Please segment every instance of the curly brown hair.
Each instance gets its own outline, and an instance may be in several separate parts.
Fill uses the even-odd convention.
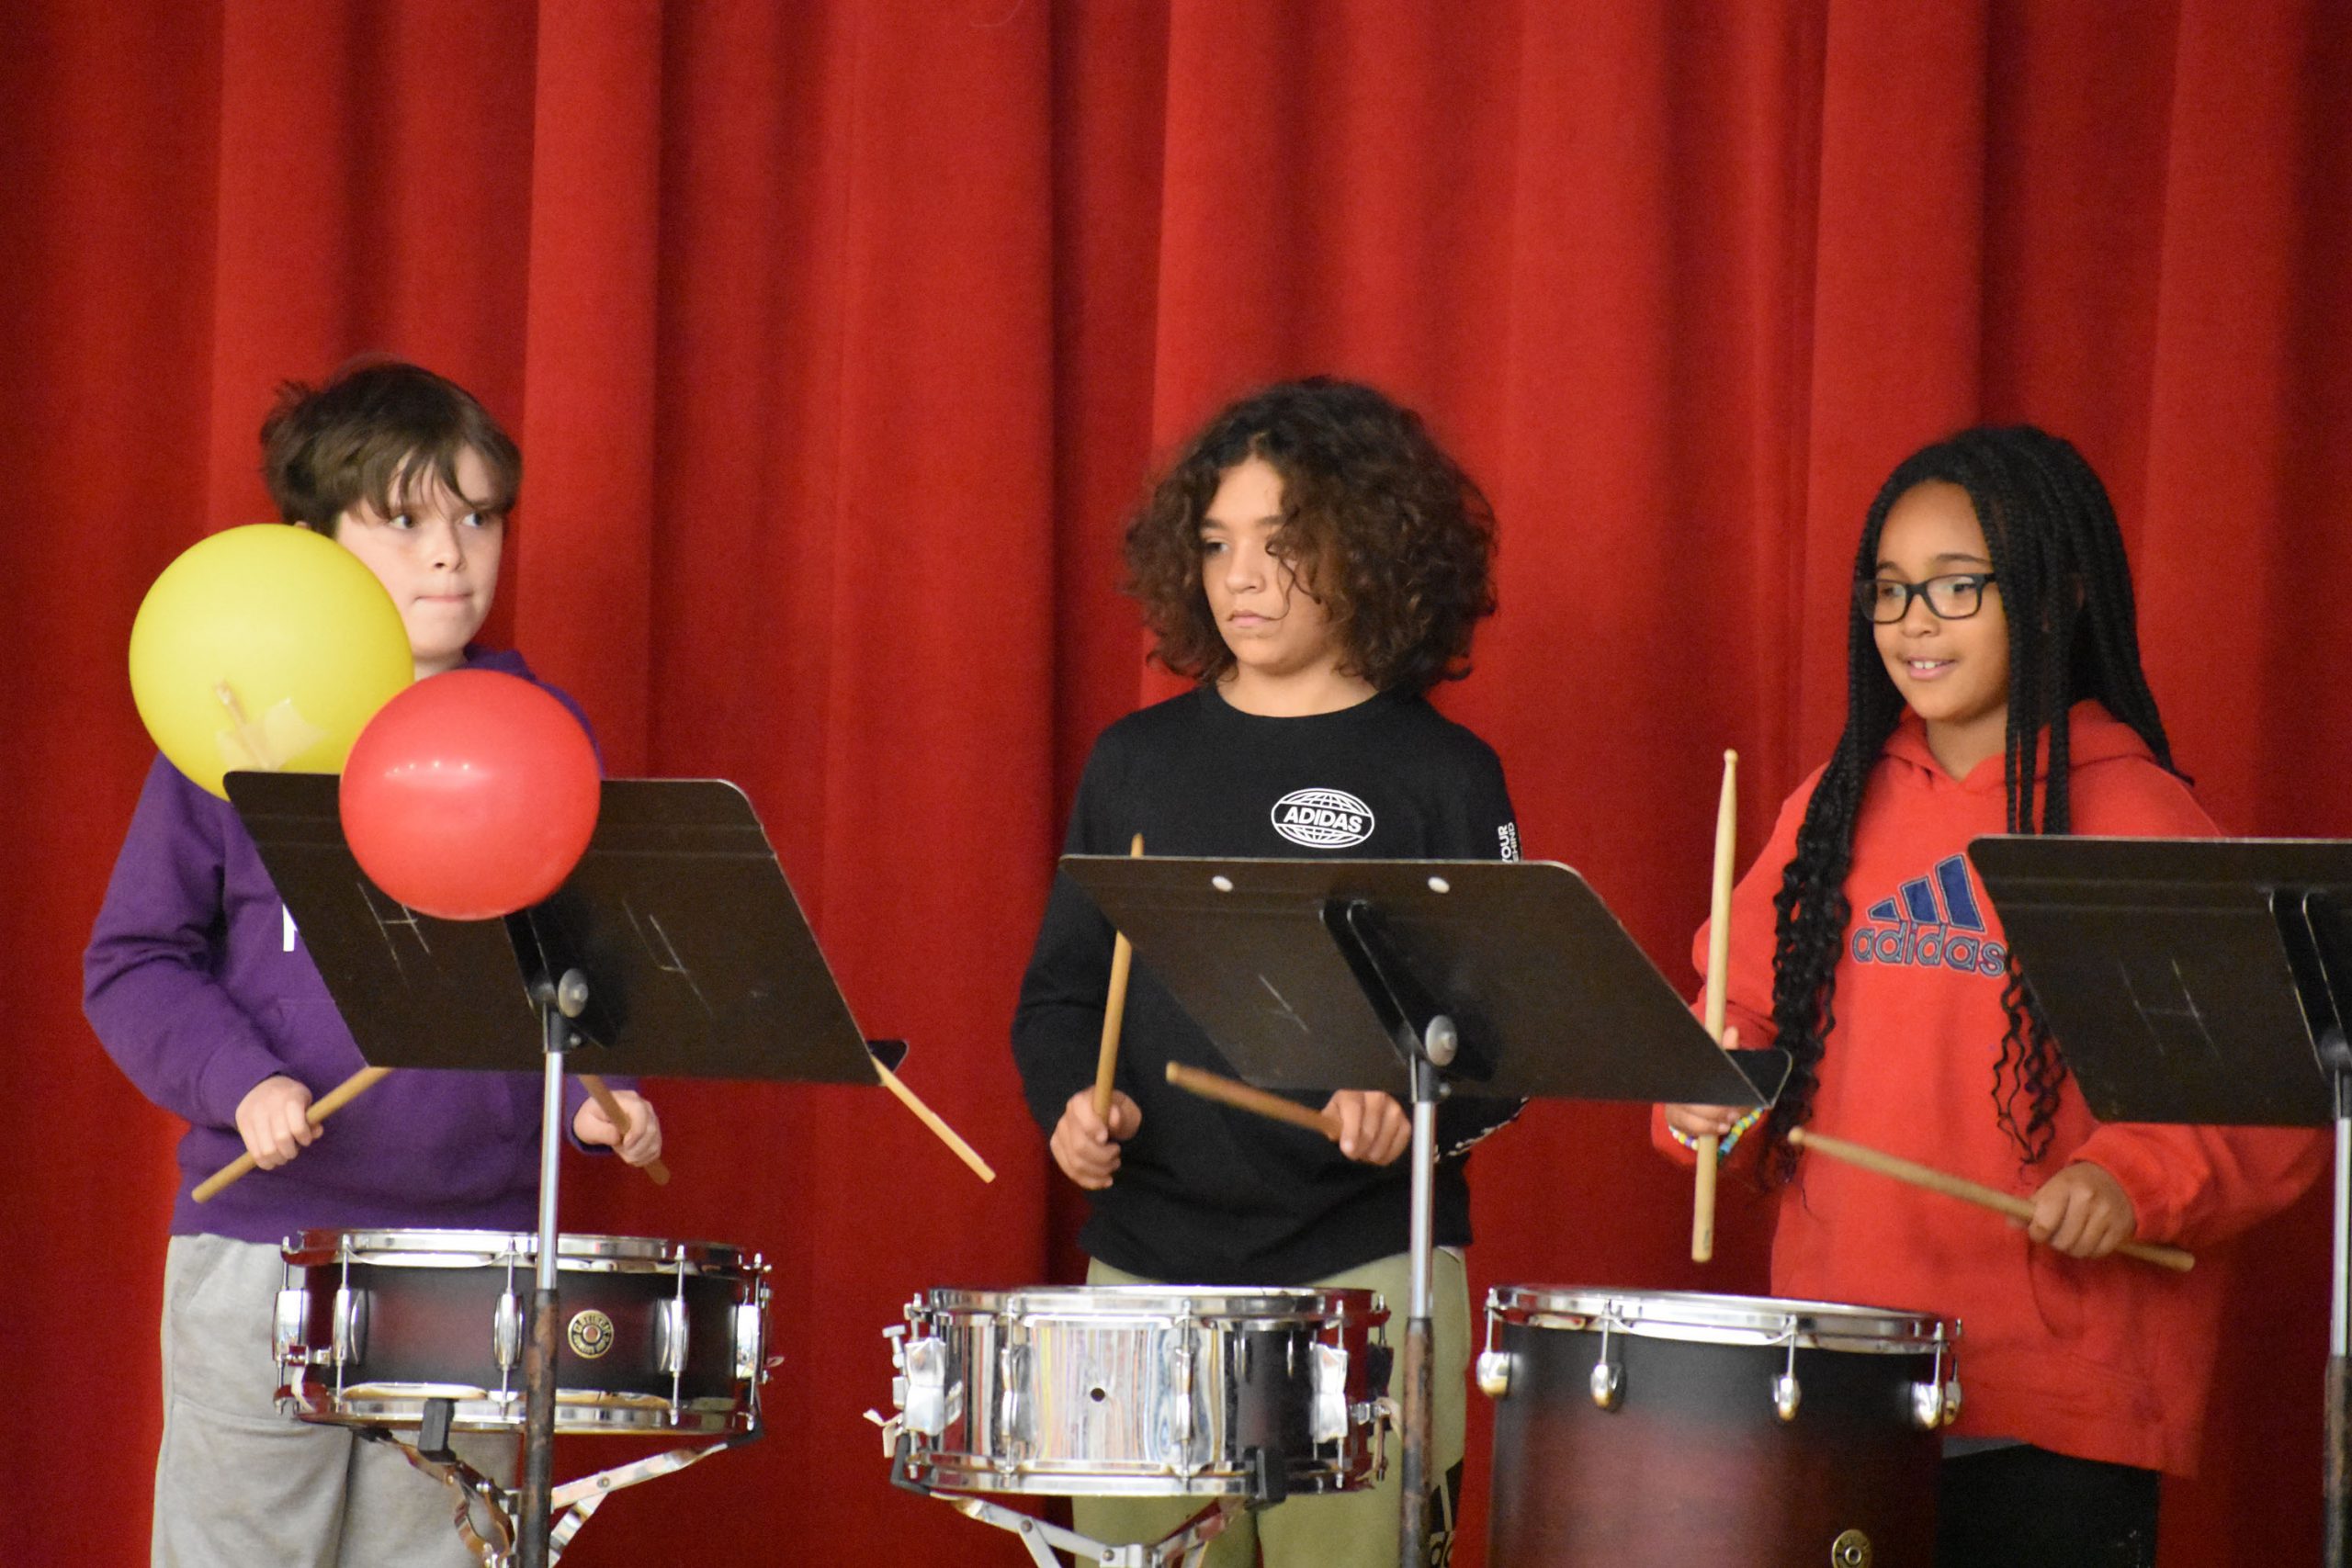
[[[1368,386],[1318,377],[1266,387],[1226,407],[1186,444],[1156,482],[1126,527],[1125,591],[1138,602],[1156,641],[1153,658],[1177,673],[1212,683],[1234,669],[1235,660],[1210,612],[1203,585],[1201,526],[1225,473],[1252,457],[1264,460],[1282,479],[1282,519],[1274,547],[1293,566],[1299,589],[1318,600],[1344,651],[1343,667],[1379,690],[1419,694],[1438,682],[1465,676],[1475,623],[1497,608],[1492,572],[1496,524],[1485,494],[1429,434],[1418,415]]]

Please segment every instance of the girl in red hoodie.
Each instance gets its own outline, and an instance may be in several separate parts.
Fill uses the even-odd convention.
[[[1917,453],[1894,470],[1870,509],[1860,540],[1849,620],[1849,715],[1834,756],[1784,804],[1772,839],[1735,894],[1728,1016],[1747,1043],[1786,1047],[1793,1066],[1777,1107],[1752,1127],[1719,1107],[1663,1107],[1661,1144],[1686,1152],[1705,1133],[1760,1153],[1762,1177],[1781,1190],[1771,1286],[1779,1296],[1925,1308],[1962,1321],[1965,1402],[1947,1447],[1939,1513],[1939,1568],[2154,1564],[2160,1471],[2193,1472],[2226,1277],[2219,1257],[2181,1276],[2108,1255],[2131,1238],[2210,1248],[2291,1201],[2317,1173],[2324,1151],[2316,1134],[2097,1122],[2080,1100],[1964,853],[1973,837],[1998,832],[2204,837],[2216,831],[2178,773],[2140,661],[2123,543],[2105,489],[2072,445],[2034,428],[1970,429]],[[1786,1136],[1797,1125],[1853,1138],[2029,1199],[2034,1217],[2023,1230],[1864,1171],[1801,1156]]]

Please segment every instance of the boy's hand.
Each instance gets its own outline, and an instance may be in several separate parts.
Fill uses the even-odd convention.
[[[2033,1215],[2026,1227],[2030,1239],[2072,1257],[2087,1259],[2103,1257],[2134,1236],[2137,1217],[2127,1193],[2112,1175],[2094,1163],[2080,1161],[2067,1165],[2032,1196]]]
[[[1379,1166],[1391,1164],[1411,1145],[1411,1120],[1396,1099],[1383,1092],[1344,1090],[1334,1093],[1324,1107],[1325,1113],[1339,1116],[1341,1130],[1336,1141],[1344,1156],[1358,1162]]]
[[[1120,1143],[1135,1134],[1142,1122],[1139,1107],[1125,1092],[1114,1091],[1108,1122],[1093,1111],[1093,1089],[1090,1087],[1071,1096],[1051,1136],[1049,1146],[1057,1166],[1076,1184],[1091,1191],[1108,1188],[1121,1160]]]
[[[614,1089],[610,1092],[628,1118],[628,1130],[625,1138],[593,1098],[582,1104],[574,1117],[573,1132],[582,1144],[615,1147],[620,1157],[631,1167],[643,1167],[660,1156],[663,1140],[657,1112],[642,1096],[631,1090]]]
[[[273,1169],[286,1164],[318,1137],[322,1129],[306,1120],[312,1095],[306,1086],[288,1077],[275,1074],[246,1092],[235,1112],[236,1128],[257,1168]]]

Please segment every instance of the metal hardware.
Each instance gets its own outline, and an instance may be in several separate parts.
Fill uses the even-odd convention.
[[[1622,1366],[1611,1357],[1612,1323],[1604,1318],[1600,1323],[1601,1341],[1599,1354],[1589,1379],[1591,1398],[1597,1406],[1605,1411],[1616,1409],[1622,1402],[1623,1379]]]
[[[687,1363],[689,1345],[689,1327],[684,1299],[672,1296],[656,1304],[651,1325],[655,1363],[659,1371],[675,1379],[682,1375]]]
[[[1029,1352],[1027,1345],[1007,1342],[999,1353],[1000,1422],[1009,1448],[1018,1450],[1024,1459],[1034,1450],[1035,1438],[1031,1404],[1023,1395],[1028,1383]]]
[[[732,1309],[732,1335],[735,1378],[749,1381],[764,1381],[763,1316],[759,1303],[738,1303]]]
[[[1348,1352],[1343,1348],[1317,1343],[1311,1347],[1313,1360],[1311,1371],[1312,1390],[1309,1437],[1316,1444],[1340,1440],[1350,1429],[1347,1394]]]
[[[309,1292],[305,1287],[287,1287],[277,1293],[273,1332],[273,1353],[282,1365],[302,1350],[309,1308]]]
[[[894,1359],[904,1368],[904,1376],[893,1380],[893,1395],[904,1412],[906,1427],[933,1438],[944,1434],[948,1425],[946,1393],[947,1354],[944,1341],[927,1335],[904,1341],[902,1359],[898,1344],[893,1347]]]
[[[1873,1556],[1871,1540],[1862,1530],[1856,1529],[1843,1531],[1831,1543],[1829,1559],[1832,1568],[1870,1568]]]
[[[1489,1349],[1480,1353],[1476,1359],[1476,1382],[1481,1392],[1490,1398],[1498,1399],[1505,1397],[1510,1390],[1515,1357],[1510,1352]]]
[[[493,1342],[495,1358],[502,1373],[502,1392],[506,1386],[505,1375],[519,1363],[524,1329],[522,1305],[519,1297],[511,1290],[501,1294],[495,1304],[493,1317]]]
[[[366,1341],[366,1292],[340,1284],[336,1291],[332,1316],[332,1363],[339,1368],[362,1360]]]
[[[1773,1381],[1773,1402],[1777,1416],[1783,1423],[1792,1422],[1796,1416],[1802,1395],[1801,1386],[1794,1371],[1798,1345],[1792,1334],[1788,1344],[1785,1370]]]

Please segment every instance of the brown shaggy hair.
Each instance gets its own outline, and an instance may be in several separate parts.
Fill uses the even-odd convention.
[[[346,366],[320,388],[291,380],[281,386],[275,408],[262,428],[263,476],[284,521],[306,525],[332,538],[341,514],[363,502],[387,518],[396,511],[394,494],[427,474],[480,511],[503,516],[514,507],[521,480],[521,458],[514,442],[476,399],[456,383],[419,367],[393,360],[366,358]],[[478,455],[489,475],[492,494],[463,497],[457,477],[457,462],[469,448]]]
[[[1298,589],[1319,601],[1344,651],[1344,667],[1379,690],[1420,694],[1437,682],[1465,676],[1474,626],[1497,608],[1491,570],[1496,532],[1491,508],[1477,486],[1431,438],[1418,415],[1367,386],[1319,378],[1267,387],[1225,408],[1179,452],[1129,523],[1125,537],[1126,592],[1138,602],[1157,643],[1152,656],[1168,669],[1207,683],[1224,677],[1236,662],[1210,613],[1202,582],[1201,526],[1226,471],[1253,457],[1267,462],[1283,480],[1282,521],[1273,547],[1293,565]]]

